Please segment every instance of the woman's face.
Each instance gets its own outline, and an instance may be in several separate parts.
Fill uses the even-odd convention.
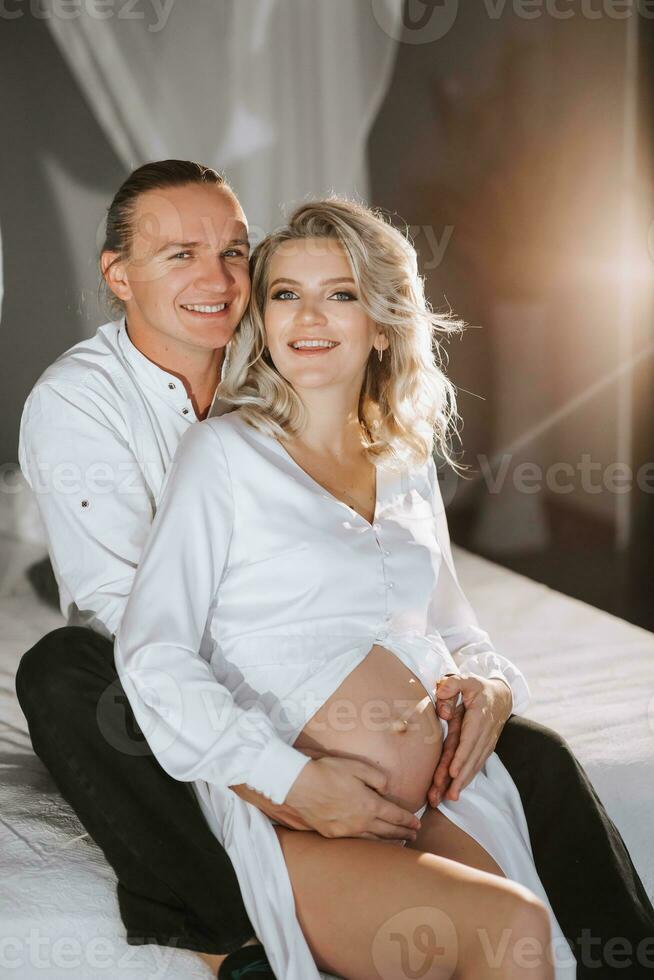
[[[357,396],[362,384],[366,366],[378,332],[376,325],[368,316],[361,305],[348,259],[341,245],[333,239],[307,239],[284,242],[275,252],[270,260],[264,316],[266,343],[276,369],[296,390],[324,388],[331,386],[352,386]],[[381,334],[376,342],[388,344]]]

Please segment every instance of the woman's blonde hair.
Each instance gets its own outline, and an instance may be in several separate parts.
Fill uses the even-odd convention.
[[[301,433],[307,413],[298,394],[276,369],[265,346],[264,318],[271,258],[280,245],[293,240],[324,239],[339,243],[349,260],[360,301],[367,314],[387,336],[389,344],[380,363],[375,349],[369,358],[359,400],[359,417],[367,457],[394,465],[425,463],[435,447],[454,468],[461,469],[452,457],[449,438],[457,419],[455,389],[440,367],[446,361],[438,336],[460,331],[464,325],[450,314],[434,314],[426,301],[414,246],[378,212],[339,197],[305,203],[294,211],[288,223],[262,240],[253,252],[251,260],[252,291],[249,307],[227,349],[227,360],[218,397],[240,408],[240,414],[250,425],[278,438]]]

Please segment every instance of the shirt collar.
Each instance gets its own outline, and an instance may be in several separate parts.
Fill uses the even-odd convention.
[[[132,342],[127,332],[125,316],[118,323],[117,342],[122,354],[134,372],[140,384],[155,392],[178,407],[184,406],[190,402],[183,381],[148,359]],[[209,412],[209,416],[215,411],[219,401],[215,394]]]

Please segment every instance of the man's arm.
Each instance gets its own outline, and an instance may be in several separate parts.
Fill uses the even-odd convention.
[[[154,507],[140,465],[120,432],[118,418],[112,415],[111,407],[96,403],[80,386],[43,383],[34,390],[27,401],[21,422],[19,454],[23,475],[34,491],[47,536],[51,561],[60,589],[78,608],[86,624],[110,638],[116,632],[124,611],[139,560],[152,523]],[[67,602],[62,597],[62,612],[68,618]]]

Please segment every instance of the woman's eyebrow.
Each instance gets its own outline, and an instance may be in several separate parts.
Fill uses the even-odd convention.
[[[333,277],[321,281],[319,285],[324,285],[336,283],[345,283],[343,282],[355,283],[354,279],[350,277]],[[294,279],[287,277],[282,277],[276,279],[270,283],[270,288],[278,283],[288,283],[296,285],[301,285],[301,283]]]

